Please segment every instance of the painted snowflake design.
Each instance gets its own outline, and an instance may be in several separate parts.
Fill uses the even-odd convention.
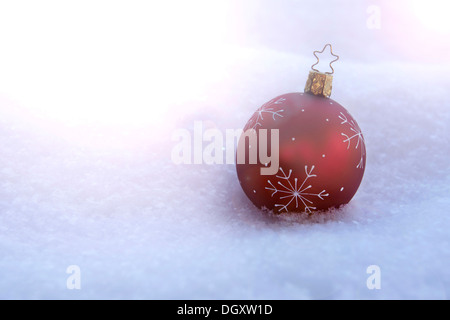
[[[305,166],[305,170],[306,176],[301,184],[298,183],[298,178],[295,177],[293,182],[291,181],[292,169],[290,169],[287,175],[280,166],[280,170],[281,174],[276,176],[279,180],[275,186],[269,179],[268,184],[272,187],[266,187],[264,188],[273,192],[271,196],[272,197],[279,192],[279,201],[288,203],[284,204],[275,204],[279,212],[283,211],[288,212],[288,206],[295,201],[295,208],[298,208],[300,203],[304,204],[306,214],[311,212],[311,211],[316,209],[312,200],[310,199],[315,197],[321,200],[330,195],[324,189],[319,193],[311,193],[306,191],[313,187],[312,185],[304,186],[310,178],[317,177],[317,175],[312,173],[315,167],[313,165],[308,171],[308,166]]]
[[[351,143],[353,139],[356,141],[355,148],[356,149],[360,148],[361,153],[360,160],[356,167],[357,168],[364,169],[364,159],[365,155],[364,138],[361,131],[355,121],[353,120],[348,121],[348,119],[344,113],[340,112],[339,118],[342,122],[341,121],[341,125],[347,124],[350,128],[351,134],[349,135],[342,133],[340,134],[345,138],[342,142],[347,143],[347,149],[351,148]]]
[[[261,121],[264,120],[264,114],[267,114],[272,116],[273,120],[277,120],[276,119],[277,116],[281,118],[283,117],[282,112],[284,112],[283,108],[282,110],[277,110],[272,106],[275,105],[279,105],[283,104],[286,100],[286,98],[275,98],[266,103],[255,112],[255,113],[252,117],[250,124],[253,123],[251,129],[255,129],[255,131],[258,126],[262,126]]]

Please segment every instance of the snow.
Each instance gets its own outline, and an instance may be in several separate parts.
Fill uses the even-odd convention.
[[[400,11],[388,1],[379,1],[382,17],[380,31],[366,27],[368,1],[331,2],[286,0],[282,1],[216,2],[191,1],[188,11],[211,28],[185,20],[166,30],[173,21],[153,20],[160,12],[144,2],[79,2],[71,7],[60,2],[42,1],[32,7],[0,3],[0,299],[10,299],[436,299],[450,298],[450,196],[450,107],[447,96],[450,80],[449,46],[438,32],[426,29],[408,9]],[[362,129],[368,150],[365,176],[356,196],[346,207],[325,214],[272,216],[253,207],[238,184],[234,165],[176,165],[171,161],[172,134],[178,127],[192,130],[195,121],[202,121],[204,129],[216,128],[222,131],[242,128],[257,108],[280,94],[303,90],[310,66],[315,62],[311,52],[330,42],[341,59],[334,64],[333,98],[347,108]],[[81,290],[68,290],[66,269],[73,264],[81,268]],[[373,264],[381,268],[381,290],[368,290],[366,269]],[[401,33],[408,23],[421,32]],[[161,14],[173,12],[169,4]],[[394,23],[392,18],[404,19],[405,23]],[[175,19],[186,19],[181,13]]]

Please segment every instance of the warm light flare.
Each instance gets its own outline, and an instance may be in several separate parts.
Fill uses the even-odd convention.
[[[25,106],[39,116],[68,123],[91,123],[124,124],[145,123],[160,124],[170,115],[177,111],[176,106],[186,101],[198,99],[213,82],[219,80],[225,71],[223,62],[228,54],[222,40],[228,24],[226,2],[196,0],[188,1],[86,1],[68,2],[52,1],[5,3],[0,4],[0,40],[3,49],[0,55],[0,68],[2,75],[0,82],[1,93]]]
[[[413,7],[416,14],[419,19],[425,28],[442,33],[450,32],[450,21],[449,17],[450,11],[450,2],[447,0],[413,0]]]

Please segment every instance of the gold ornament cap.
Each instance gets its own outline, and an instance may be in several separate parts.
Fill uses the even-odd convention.
[[[314,51],[313,54],[317,58],[317,62],[312,65],[311,69],[313,69],[309,73],[304,92],[312,94],[318,96],[329,98],[331,94],[332,88],[332,83],[334,70],[332,66],[332,63],[338,60],[339,56],[335,55],[332,50],[332,46],[330,44],[326,44],[322,50],[323,51]],[[329,65],[332,71],[333,72],[329,72],[323,73],[314,68],[319,62],[319,57],[318,59],[317,53],[323,53],[327,46],[329,46],[331,54],[337,58],[331,61]]]

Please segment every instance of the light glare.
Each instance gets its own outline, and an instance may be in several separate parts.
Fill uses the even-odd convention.
[[[445,33],[450,32],[450,21],[449,17],[450,9],[450,2],[447,0],[413,0],[413,7],[416,14],[419,19],[425,28],[441,33]]]
[[[75,2],[45,1],[8,2],[0,4],[0,39],[3,49],[0,55],[0,86],[3,94],[17,101],[40,116],[70,123],[159,123],[175,111],[176,105],[200,97],[211,83],[221,78],[224,72],[223,61],[227,54],[222,42],[227,23],[225,2],[197,0],[188,1],[79,1]]]

